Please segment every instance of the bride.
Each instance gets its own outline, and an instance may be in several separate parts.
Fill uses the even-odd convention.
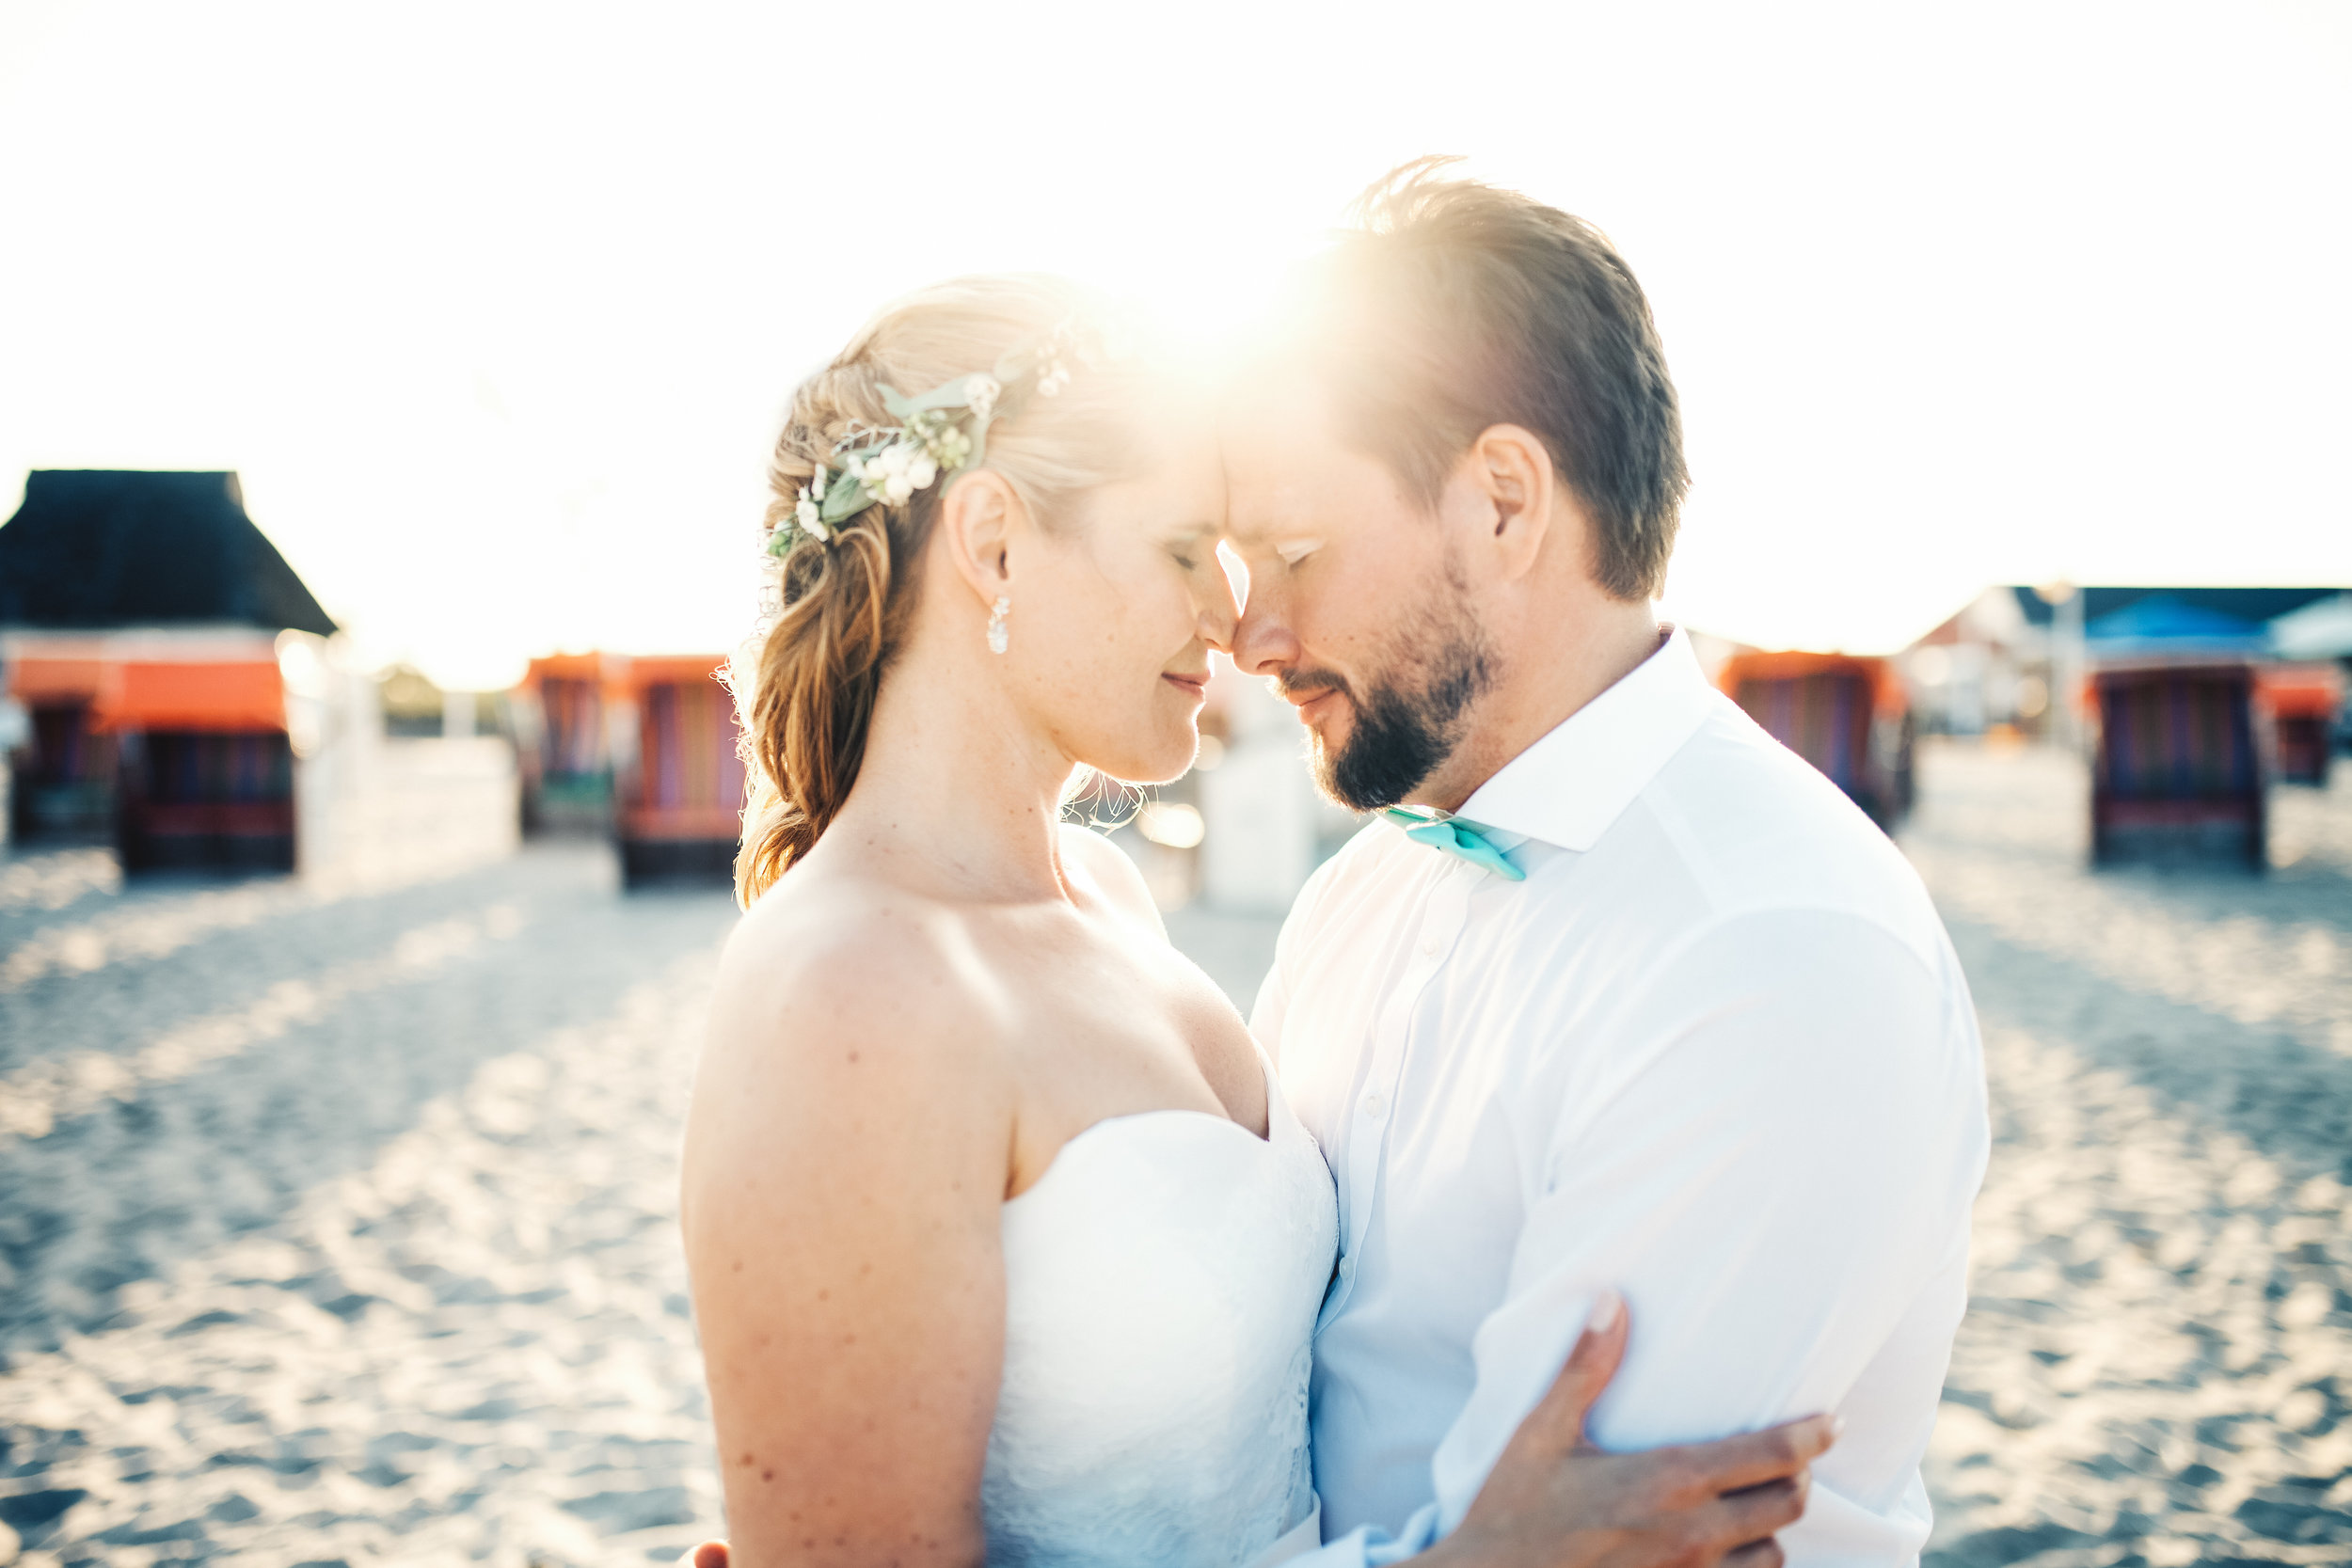
[[[796,392],[773,457],[771,551],[780,559],[782,607],[743,691],[756,783],[737,876],[747,912],[726,950],[688,1130],[682,1216],[737,1562],[1247,1565],[1317,1544],[1306,1422],[1311,1333],[1335,1255],[1331,1177],[1235,1009],[1168,942],[1138,873],[1114,845],[1060,818],[1075,779],[1170,780],[1192,763],[1211,651],[1230,640],[1238,611],[1216,556],[1224,487],[1209,420],[1142,356],[1111,352],[1091,300],[1062,281],[1020,276],[937,286],[886,310]],[[1442,1552],[1481,1563],[1563,1563],[1568,1530],[1606,1506],[1619,1544],[1689,1525],[1673,1497],[1596,1498],[1608,1474],[1565,1467],[1625,1327],[1597,1325]],[[1740,1536],[1688,1560],[1708,1561],[1793,1518],[1803,1489],[1793,1463],[1740,1479],[1770,1482]]]

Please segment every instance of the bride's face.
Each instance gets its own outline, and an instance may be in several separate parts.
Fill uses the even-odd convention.
[[[1011,653],[1032,705],[1065,752],[1079,762],[1124,782],[1159,783],[1180,776],[1194,761],[1212,648],[1229,647],[1238,610],[1216,549],[1224,521],[1224,481],[1212,433],[1172,442],[1145,478],[1095,489],[1065,528],[1028,559],[1008,624]]]

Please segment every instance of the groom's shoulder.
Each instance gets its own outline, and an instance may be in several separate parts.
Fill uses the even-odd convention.
[[[1939,942],[1942,928],[1920,878],[1885,832],[1830,779],[1782,745],[1726,700],[1719,704],[1643,795],[1661,849],[1682,863],[1694,892],[1721,917],[1801,909],[1851,915],[1922,947]]]
[[[1317,865],[1294,900],[1285,919],[1285,928],[1305,928],[1338,912],[1358,899],[1382,900],[1391,894],[1383,878],[1399,857],[1409,859],[1418,850],[1395,825],[1375,814],[1370,817],[1338,848]]]

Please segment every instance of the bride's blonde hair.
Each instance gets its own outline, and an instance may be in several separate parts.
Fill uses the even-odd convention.
[[[781,610],[749,662],[739,660],[735,677],[750,794],[736,866],[737,898],[747,908],[810,849],[841,808],[858,776],[876,694],[909,626],[923,557],[947,476],[898,505],[876,504],[834,527],[830,540],[794,539],[780,566]],[[881,388],[914,394],[996,364],[1008,351],[1084,317],[1102,318],[1103,301],[1073,283],[1044,275],[968,277],[929,288],[882,310],[834,360],[797,388],[771,462],[768,528],[789,527],[797,499],[821,463],[838,470],[835,447],[857,429],[893,426]],[[1141,463],[1148,378],[1142,360],[1130,356],[1080,368],[1055,397],[1032,397],[988,425],[984,464],[1011,485],[1041,528],[1068,527],[1077,499],[1090,489],[1134,476]]]

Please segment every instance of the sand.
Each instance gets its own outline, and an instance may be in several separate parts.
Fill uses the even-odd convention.
[[[121,882],[101,851],[0,858],[0,1560],[34,1563],[661,1563],[721,1523],[674,1220],[675,1141],[709,970],[733,913],[719,892],[622,895],[604,850],[570,845],[473,866],[417,863],[338,881]],[[2280,791],[2271,877],[2092,874],[2083,868],[2080,771],[2043,752],[1930,752],[1922,809],[1902,837],[1952,925],[1985,1022],[1997,1147],[1978,1219],[1975,1290],[1928,1468],[1940,1511],[1931,1565],[2352,1561],[2352,769],[2331,793]],[[1274,924],[1187,910],[1170,927],[1232,993],[1247,998],[1266,963]]]
[[[1996,1147],[1976,1217],[1972,1309],[1957,1346],[1928,1470],[1940,1513],[1929,1564],[2352,1562],[2352,769],[2340,769],[2333,791],[2278,790],[2271,875],[2090,872],[2084,865],[2086,811],[2080,771],[2041,752],[1992,756],[1948,749],[1927,758],[1928,793],[1903,842],[1935,894],[1968,971],[1985,1032]]]
[[[720,1518],[674,1215],[675,1139],[715,948],[733,918],[723,893],[622,896],[601,848],[546,849],[419,886],[322,901],[281,882],[231,889],[135,890],[131,908],[65,906],[56,917],[80,927],[204,926],[183,943],[44,975],[0,996],[0,1515],[23,1539],[25,1563],[666,1562]]]

